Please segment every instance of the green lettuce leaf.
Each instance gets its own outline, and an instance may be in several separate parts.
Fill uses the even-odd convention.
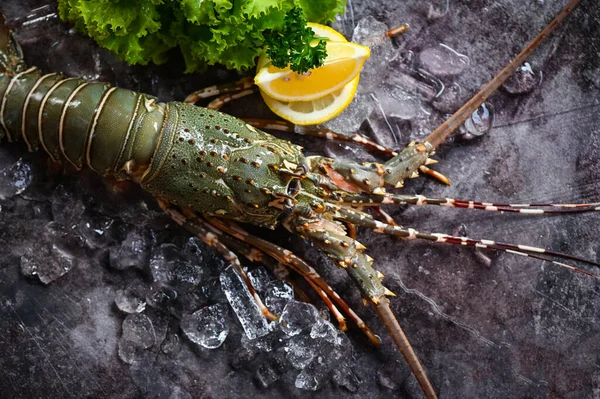
[[[343,12],[347,0],[63,0],[58,0],[59,14],[63,20],[73,23],[77,30],[86,34],[127,62],[133,64],[162,63],[166,61],[170,50],[176,48],[182,53],[186,66],[185,72],[202,71],[208,65],[221,64],[231,69],[241,70],[253,67],[256,59],[263,51],[266,33],[281,29],[284,17],[293,7],[300,7],[309,21],[324,23],[333,20],[338,13]]]

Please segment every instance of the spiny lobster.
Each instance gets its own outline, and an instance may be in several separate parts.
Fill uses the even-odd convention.
[[[333,182],[342,185],[343,183],[339,176],[335,174],[336,171],[342,174],[347,173],[345,177],[351,181],[352,169],[359,171],[362,165],[348,165],[347,163],[341,162],[337,164],[332,164],[322,159],[312,158],[315,162],[313,165],[309,161],[307,165],[307,170],[293,168],[289,167],[285,172],[286,180],[281,184],[288,188],[291,186],[288,184],[300,178],[305,182],[310,181],[308,174],[311,170],[315,171],[319,169],[323,170],[325,174],[331,178]],[[69,145],[65,145],[66,139],[61,143],[59,139],[54,145],[53,149],[46,143],[42,143],[46,148],[50,155],[60,159],[62,153],[64,154],[68,160],[74,163],[76,167],[81,167],[85,162],[89,162],[91,167],[95,169],[102,169],[106,166],[102,164],[92,164],[93,159],[94,160],[102,161],[100,157],[105,154],[98,153],[94,154],[94,148],[92,145],[92,140],[88,141],[87,151],[84,153],[82,152],[76,155],[71,155],[68,153],[70,150]],[[393,202],[393,199],[389,198],[379,192],[378,187],[380,185],[373,184],[378,180],[379,173],[372,174],[370,169],[373,165],[366,165],[368,168],[363,170],[366,175],[359,178],[354,183],[367,191],[371,191],[375,194],[368,199],[378,198],[380,200]],[[366,287],[364,284],[365,280],[360,277],[356,278],[363,283],[363,294],[368,293],[375,295],[371,297],[371,302],[376,302],[381,300],[384,292],[385,292],[383,288],[378,286],[378,279],[365,279],[373,285],[373,287]],[[360,220],[357,219],[354,211],[350,209],[340,209],[335,206],[324,210],[327,212],[331,212],[333,214],[337,213],[338,218],[347,220],[354,223],[359,224]],[[284,142],[281,142],[269,139],[269,142],[272,143],[275,148],[268,149],[273,154],[283,151],[283,152],[288,151],[291,153],[296,153],[295,149]],[[417,234],[415,231],[407,230],[391,229],[378,223],[375,227],[377,229],[387,229],[388,234],[394,232],[402,236],[412,236]],[[273,223],[273,216],[272,212],[267,214],[261,214],[259,219],[251,221],[256,224],[262,224],[267,225]],[[232,213],[233,209],[231,211],[227,209],[227,204],[231,203],[231,200],[227,198],[225,194],[218,198],[225,198],[226,201],[216,207],[212,210],[218,215],[221,210],[227,213]],[[108,89],[104,86],[87,85],[86,87],[92,92],[95,88],[99,91],[95,94],[99,96],[108,91]],[[193,147],[197,138],[184,136],[183,132],[177,139],[184,138],[181,141],[182,144],[188,144]],[[219,125],[210,126],[211,129],[218,130],[222,130],[226,134],[225,130],[230,130],[223,124],[228,123],[238,123],[236,122],[222,120]],[[236,138],[242,140],[252,140],[258,138],[260,139],[265,137],[251,128],[247,128],[251,130],[247,134],[258,135],[255,137],[243,137]],[[251,162],[259,162],[248,159],[244,163],[244,159],[240,159],[240,164],[247,165],[248,168],[253,167],[261,171],[260,164],[257,166]],[[330,244],[326,242],[327,240],[331,241],[332,237],[319,239],[318,237],[312,236],[315,240],[327,249]],[[193,160],[185,157],[181,158],[180,154],[169,154],[170,156],[177,155],[175,159],[183,165],[187,165],[186,161],[189,162]],[[336,196],[343,196],[348,194],[338,192],[331,192],[326,193],[332,197],[332,201],[336,201]],[[243,221],[248,221],[247,216],[248,208],[241,214],[236,214],[235,216]],[[172,203],[178,200],[177,199],[168,192],[163,193],[161,192],[157,194],[170,198]],[[410,202],[422,203],[425,200],[421,197],[413,197],[407,201]],[[64,112],[64,119],[62,116],[60,121],[54,121],[62,125],[69,123],[67,119],[67,114]],[[177,218],[181,218],[181,215],[177,214],[165,203],[162,205]],[[402,170],[405,168],[399,168],[393,163],[387,164],[393,172]],[[425,147],[414,146],[409,150],[412,155],[419,155],[419,151],[415,152],[415,148],[421,148],[428,149]],[[330,225],[328,231],[333,232],[338,232],[339,234],[343,234],[336,226]],[[206,162],[208,166],[215,169],[219,173],[223,173],[218,169],[220,165],[209,166],[208,163],[212,161],[201,160],[197,162]],[[131,164],[127,165],[123,164],[124,168],[127,172],[136,170]],[[144,102],[139,102],[139,104],[147,105],[146,109],[152,110],[152,103],[150,100],[144,104]],[[7,102],[2,106],[10,111],[16,109]],[[146,151],[150,150],[154,147],[154,143],[147,141],[142,141],[152,148],[146,148]],[[294,191],[298,188],[295,183],[292,186],[293,196],[298,196],[297,192]],[[321,183],[321,180],[324,176],[319,177],[315,176],[312,181]],[[295,159],[288,159],[288,163],[298,164],[298,159],[294,158]],[[211,113],[206,113],[207,117],[218,118],[217,114]],[[366,266],[370,263],[365,257],[361,266]],[[383,176],[393,176],[394,173],[386,174],[388,170],[383,170]],[[33,145],[35,148],[35,137],[31,140],[29,140],[29,145]],[[469,207],[470,204],[454,203],[462,207]],[[72,147],[77,151],[82,150],[82,145]],[[360,200],[358,194],[353,198],[346,198],[350,200]],[[415,170],[409,170],[405,177],[409,177]],[[31,73],[36,73],[35,69],[27,72],[29,70],[24,69],[23,72]],[[258,204],[250,202],[247,207],[254,207]],[[84,86],[79,85],[75,85],[74,88],[76,87],[83,91]],[[309,230],[302,231],[307,235],[314,233]],[[205,156],[212,156],[207,150],[207,154],[203,155],[200,152],[200,157]],[[100,119],[94,119],[94,123],[103,123]],[[7,126],[9,133],[11,130],[15,131],[14,127]],[[40,86],[44,83],[34,79],[30,82],[39,82]],[[312,217],[318,217],[318,216],[307,211],[308,214]],[[369,218],[367,222],[373,225],[379,222],[372,222]],[[302,229],[305,225],[297,225],[296,229]],[[441,237],[433,236],[428,237],[432,239],[438,239]],[[235,181],[239,175],[232,175],[232,177]],[[243,129],[245,125],[238,125],[235,126]],[[290,194],[285,190],[283,197]],[[43,134],[44,139],[51,136],[47,135]],[[321,219],[320,223],[329,223]],[[373,288],[376,287],[377,293],[374,293]],[[301,188],[308,189],[308,185],[306,188],[303,184]],[[293,209],[289,210],[286,209],[287,212],[293,212]],[[359,214],[359,218],[367,216]],[[226,230],[227,226],[219,226]],[[340,237],[334,237],[333,240],[340,239]],[[218,154],[222,157],[228,154]],[[351,273],[354,268],[351,267],[349,269]],[[429,396],[434,394],[429,390]],[[194,189],[194,187],[189,187],[190,191]],[[325,208],[329,204],[322,204]],[[259,205],[256,209],[263,209]],[[338,261],[345,261],[341,257]],[[62,131],[61,129],[57,130],[54,130],[55,132]],[[268,195],[263,189],[263,194]],[[50,75],[47,79],[53,79]],[[152,191],[153,187],[147,187]],[[212,191],[206,194],[212,195]],[[186,182],[185,189],[187,189],[187,180]],[[319,209],[318,203],[315,208]],[[75,96],[76,93],[69,94]],[[476,207],[476,205],[471,205],[471,207]],[[173,107],[178,107],[177,105],[173,105]],[[433,141],[442,141],[440,140],[431,140]],[[230,142],[228,145],[233,146]],[[317,193],[321,194],[322,190]],[[36,123],[33,119],[32,123]],[[386,321],[390,319],[386,317]],[[145,157],[141,156],[142,160]],[[282,206],[285,207],[282,201]],[[317,165],[320,167],[313,167]],[[312,187],[311,190],[316,189]],[[275,211],[274,212],[279,213],[279,211]],[[307,217],[304,215],[300,217]],[[76,82],[74,79],[72,82]],[[141,96],[140,99],[144,99]],[[186,111],[182,111],[184,114]],[[20,118],[16,118],[17,121]],[[259,180],[256,177],[255,180]],[[324,185],[326,188],[328,185]],[[174,186],[168,186],[171,188]],[[356,191],[354,188],[352,191]],[[171,199],[175,198],[175,201]],[[408,200],[405,197],[404,200]],[[281,205],[277,204],[275,205],[279,206]],[[206,211],[210,211],[207,208]],[[292,222],[291,226],[294,226]],[[359,267],[357,270],[361,270]],[[422,384],[426,385],[428,384],[424,383]]]

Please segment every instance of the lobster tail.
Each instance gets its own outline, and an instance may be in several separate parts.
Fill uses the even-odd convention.
[[[77,169],[87,166],[103,175],[111,175],[121,179],[138,177],[150,162],[165,115],[164,104],[157,104],[154,98],[128,90],[110,87],[107,83],[89,82],[82,79],[65,77],[57,73],[43,74],[37,67],[26,67],[21,49],[7,25],[4,16],[0,15],[0,140],[5,136],[9,142],[24,141],[30,151],[44,150],[53,161],[66,160]]]
[[[23,57],[22,50],[14,38],[10,29],[9,29],[4,16],[0,13],[0,74],[5,74],[11,76],[24,70],[26,67]],[[1,80],[4,77],[0,77]]]

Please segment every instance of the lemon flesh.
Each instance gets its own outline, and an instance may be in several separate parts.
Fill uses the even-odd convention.
[[[306,101],[286,102],[277,100],[271,97],[261,90],[261,94],[268,107],[276,114],[282,118],[291,122],[297,125],[313,125],[325,122],[340,114],[352,101],[358,85],[359,79],[357,75],[353,80],[337,91],[318,98],[314,100]]]

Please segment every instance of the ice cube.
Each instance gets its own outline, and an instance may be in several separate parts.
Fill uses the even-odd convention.
[[[189,292],[195,289],[205,277],[203,268],[197,263],[198,255],[192,253],[189,247],[182,249],[175,244],[167,243],[159,246],[152,251],[152,256],[150,260],[150,269],[155,282],[160,285],[169,286],[181,294]],[[194,264],[188,259],[193,259]]]
[[[66,226],[56,222],[49,222],[44,228],[43,240],[49,243],[54,244],[63,251],[72,253],[75,255],[82,255],[84,251],[83,247],[85,241],[83,237],[77,233],[74,229],[66,227]]]
[[[357,132],[360,128],[363,122],[371,113],[373,109],[372,103],[368,96],[362,93],[357,93],[356,95],[348,107],[338,116],[324,123],[323,126],[330,129],[335,132],[344,134],[349,134]]]
[[[384,114],[394,118],[409,120],[414,118],[420,110],[421,104],[420,100],[413,94],[409,93],[399,86],[394,86],[386,85],[378,93],[378,99],[380,107]]]
[[[122,334],[118,346],[118,354],[122,361],[126,363],[131,364],[136,360],[143,351],[152,347],[156,342],[156,335],[152,321],[145,314],[129,314],[122,323]]]
[[[224,315],[226,311],[222,304],[211,305],[184,317],[181,322],[181,327],[186,336],[194,343],[209,349],[215,349],[222,345],[229,333],[229,327],[225,319]]]
[[[491,130],[494,120],[494,108],[488,103],[483,103],[464,123],[467,133],[463,135],[463,138],[470,139],[470,138],[483,136]]]
[[[378,65],[395,59],[398,55],[391,41],[387,35],[388,29],[386,24],[377,20],[372,16],[367,16],[359,21],[354,29],[351,41],[369,47],[371,51],[370,57],[365,64],[364,70],[369,69],[366,64],[371,60],[376,60],[371,65]]]
[[[275,366],[269,362],[265,362],[259,366],[256,372],[256,377],[259,382],[263,387],[263,388],[267,388],[277,381],[280,377]]]
[[[314,391],[318,389],[319,385],[327,379],[332,368],[338,368],[342,367],[342,361],[331,358],[329,352],[315,357],[298,375],[295,382],[295,386],[300,389],[309,390]]]
[[[467,56],[460,53],[445,44],[439,44],[438,46],[427,48],[422,51],[419,55],[420,62],[424,69],[439,77],[460,75],[470,64],[470,60]]]
[[[129,268],[136,268],[142,270],[148,263],[150,248],[150,242],[143,233],[144,232],[130,231],[120,245],[110,248],[110,266],[119,270],[125,270]]]
[[[172,279],[171,286],[181,294],[193,291],[201,282],[204,276],[203,270],[200,266],[191,264],[190,262],[180,260],[172,263],[171,277]]]
[[[287,335],[292,336],[299,334],[303,330],[311,327],[316,323],[319,318],[318,311],[312,304],[292,300],[287,303],[280,317],[280,322],[281,328]]]
[[[32,243],[32,247],[28,248],[21,258],[21,270],[24,275],[29,276],[37,276],[43,284],[48,284],[57,279],[65,274],[78,264],[78,260],[82,255],[83,238],[61,224],[54,222],[50,222],[44,227],[42,239]]]
[[[306,390],[316,391],[319,385],[319,381],[316,375],[308,370],[304,368],[297,376],[295,383],[296,388]]]
[[[190,262],[194,264],[202,264],[204,260],[203,252],[206,246],[198,237],[190,237],[186,243],[184,244],[181,252],[183,257]]]
[[[293,288],[288,284],[283,281],[279,280],[268,282],[265,292],[264,298],[265,304],[269,310],[275,314],[280,315],[288,302],[294,298]]]
[[[154,282],[165,285],[171,283],[171,270],[172,262],[180,259],[179,249],[175,244],[167,243],[154,248],[150,261],[150,269]]]
[[[220,276],[221,287],[244,330],[248,339],[255,339],[266,335],[272,330],[272,326],[263,315],[258,305],[252,296],[242,278],[234,267],[230,267],[223,271]]]
[[[511,94],[525,94],[531,92],[541,81],[541,73],[537,74],[534,72],[530,64],[526,62],[512,74],[502,86],[504,90]]]
[[[314,340],[308,335],[297,335],[286,342],[284,349],[286,353],[286,357],[293,367],[299,370],[301,370],[307,366],[313,359],[318,351],[320,346],[318,342]]]
[[[432,106],[439,111],[447,114],[451,114],[455,112],[462,105],[461,92],[462,90],[459,84],[453,82],[453,84],[445,88],[445,90],[432,100]]]
[[[0,166],[0,200],[10,198],[23,192],[31,183],[33,178],[31,165],[19,158],[16,162],[11,162],[7,165],[4,165],[4,161]]]
[[[59,249],[57,245],[43,243],[32,248],[28,248],[22,256],[20,261],[21,271],[25,276],[37,276],[42,283],[48,284],[64,275],[76,265],[77,261],[75,257],[67,252]]]
[[[264,292],[271,279],[267,270],[263,267],[259,267],[252,270],[247,273],[249,279],[252,285],[256,291],[260,293]]]
[[[114,219],[102,216],[97,216],[89,218],[85,218],[80,221],[78,227],[79,232],[85,239],[87,246],[93,249],[100,248],[104,248],[114,241],[113,229]]]
[[[311,328],[310,337],[314,339],[323,339],[328,342],[335,345],[338,341],[338,331],[334,325],[327,321],[322,319],[318,319],[318,320]]]
[[[388,27],[384,23],[377,21],[373,16],[369,16],[360,20],[353,31],[352,41],[370,47],[370,56],[365,63],[361,75],[361,84],[368,86],[375,86],[381,84],[389,73],[389,63],[398,57],[399,53],[394,47],[392,42],[387,35]]]
[[[356,376],[350,368],[344,367],[339,368],[334,368],[332,378],[333,381],[337,386],[345,388],[348,391],[354,393],[358,391],[360,383]]]
[[[115,299],[115,303],[118,309],[122,312],[130,314],[135,313],[140,313],[144,311],[146,306],[146,302],[137,297],[134,293],[129,290],[118,290]]]

